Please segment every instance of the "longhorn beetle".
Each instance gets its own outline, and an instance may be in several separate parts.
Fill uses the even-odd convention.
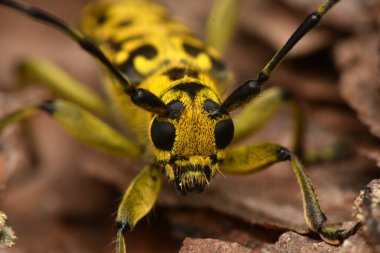
[[[296,153],[275,143],[261,143],[240,147],[227,148],[231,142],[241,138],[265,121],[284,99],[283,92],[275,87],[262,91],[262,87],[269,79],[276,68],[302,37],[319,23],[321,19],[339,0],[326,0],[304,20],[284,45],[270,60],[258,74],[256,79],[244,82],[222,101],[221,88],[230,82],[230,73],[221,60],[219,53],[223,51],[224,43],[229,37],[236,7],[238,1],[218,0],[213,10],[214,20],[223,20],[228,25],[211,24],[210,33],[206,44],[194,36],[187,27],[168,15],[164,8],[147,0],[99,0],[85,9],[80,32],[44,10],[14,0],[0,0],[0,4],[23,13],[64,33],[101,63],[105,69],[105,88],[108,98],[107,102],[92,91],[85,89],[56,66],[42,60],[30,60],[22,63],[24,71],[29,77],[42,82],[56,92],[61,99],[43,102],[35,106],[27,107],[7,115],[0,120],[0,130],[12,123],[30,116],[39,111],[45,111],[73,136],[82,141],[102,150],[130,157],[140,156],[144,152],[150,153],[152,159],[128,187],[118,208],[116,220],[118,227],[115,252],[126,253],[124,234],[132,230],[138,221],[150,211],[159,192],[164,173],[180,193],[185,194],[194,190],[200,193],[219,172],[237,174],[253,172],[278,162],[289,161],[295,173],[302,192],[306,223],[311,231],[318,233],[323,240],[332,244],[338,244],[356,232],[359,227],[359,223],[348,229],[337,229],[324,226],[326,218],[321,209],[312,183]],[[96,116],[97,113],[107,117],[116,116],[124,126],[138,136],[136,144]],[[266,111],[259,111],[253,101],[259,93],[262,102],[273,101]],[[229,112],[244,106],[233,122]],[[294,142],[299,143],[299,133]]]

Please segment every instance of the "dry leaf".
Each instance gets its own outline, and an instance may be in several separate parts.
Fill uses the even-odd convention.
[[[184,244],[179,253],[200,253],[198,252],[207,253],[217,253],[221,252],[226,253],[251,253],[255,252],[252,249],[246,248],[236,243],[230,243],[217,240],[213,239],[192,239],[188,238],[184,240]]]
[[[380,69],[379,71],[380,58],[378,50],[379,43],[380,43],[378,34],[372,33],[349,40],[341,44],[337,49],[336,58],[343,72],[340,82],[340,86],[341,92],[346,101],[358,112],[358,115],[362,122],[369,126],[371,133],[380,138]]]

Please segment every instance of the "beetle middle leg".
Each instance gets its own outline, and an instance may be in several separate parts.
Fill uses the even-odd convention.
[[[117,131],[85,109],[79,106],[65,100],[57,100],[53,101],[47,101],[34,106],[26,107],[15,112],[11,113],[0,119],[0,132],[7,126],[23,119],[29,117],[42,110],[46,112],[55,120],[70,134],[75,138],[91,146],[106,152],[114,154],[132,157],[136,157],[140,155],[141,151],[139,147]]]
[[[108,108],[105,100],[89,88],[84,84],[74,78],[61,68],[52,62],[45,59],[33,57],[35,58],[27,58],[21,61],[16,68],[18,81],[22,86],[31,83],[44,87],[53,92],[57,97],[65,99],[90,110],[91,111],[101,115],[108,116]]]

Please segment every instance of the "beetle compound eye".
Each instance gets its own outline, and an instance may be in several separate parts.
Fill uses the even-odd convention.
[[[215,128],[215,139],[216,145],[218,149],[222,149],[228,146],[232,140],[234,132],[234,128],[233,123],[231,119],[227,120],[224,120],[218,123],[217,124]]]
[[[166,150],[170,151],[172,148],[174,144],[175,138],[175,128],[173,124],[167,122],[163,122],[159,121],[155,118],[154,120],[151,127],[151,138],[155,147],[162,150]]]

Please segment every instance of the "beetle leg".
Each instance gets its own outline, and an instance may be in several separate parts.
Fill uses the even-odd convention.
[[[300,186],[303,198],[304,214],[306,222],[310,230],[319,234],[323,240],[331,244],[339,244],[345,239],[354,234],[360,227],[360,223],[355,224],[353,227],[346,229],[340,229],[325,227],[324,224],[327,219],[320,207],[317,194],[310,178],[301,162],[296,155],[280,145],[271,143],[260,143],[253,145],[231,149],[227,154],[225,160],[221,163],[220,170],[225,173],[239,174],[255,172],[266,168],[272,164],[283,161],[290,161],[292,167]]]
[[[151,165],[144,168],[136,178],[135,178],[126,191],[120,204],[118,209],[116,221],[118,225],[118,229],[116,243],[116,253],[126,253],[126,249],[124,235],[127,232],[131,231],[139,220],[145,216],[152,208],[155,202],[161,186],[162,177],[161,172],[158,167],[154,165]]]
[[[102,121],[86,110],[74,104],[64,100],[56,100],[42,103],[36,106],[27,107],[7,115],[0,120],[0,132],[8,125],[16,122],[31,116],[40,110],[47,112],[52,118],[59,122],[62,127],[75,138],[89,145],[104,151],[115,154],[125,156],[136,157],[141,154],[141,150],[123,135]]]
[[[75,79],[54,63],[42,58],[27,58],[19,63],[17,67],[17,74],[21,86],[22,85],[32,82],[38,85],[45,87],[51,91],[57,96],[66,100],[73,102],[101,115],[107,115],[107,104],[100,96],[90,89],[86,87],[86,85]]]

